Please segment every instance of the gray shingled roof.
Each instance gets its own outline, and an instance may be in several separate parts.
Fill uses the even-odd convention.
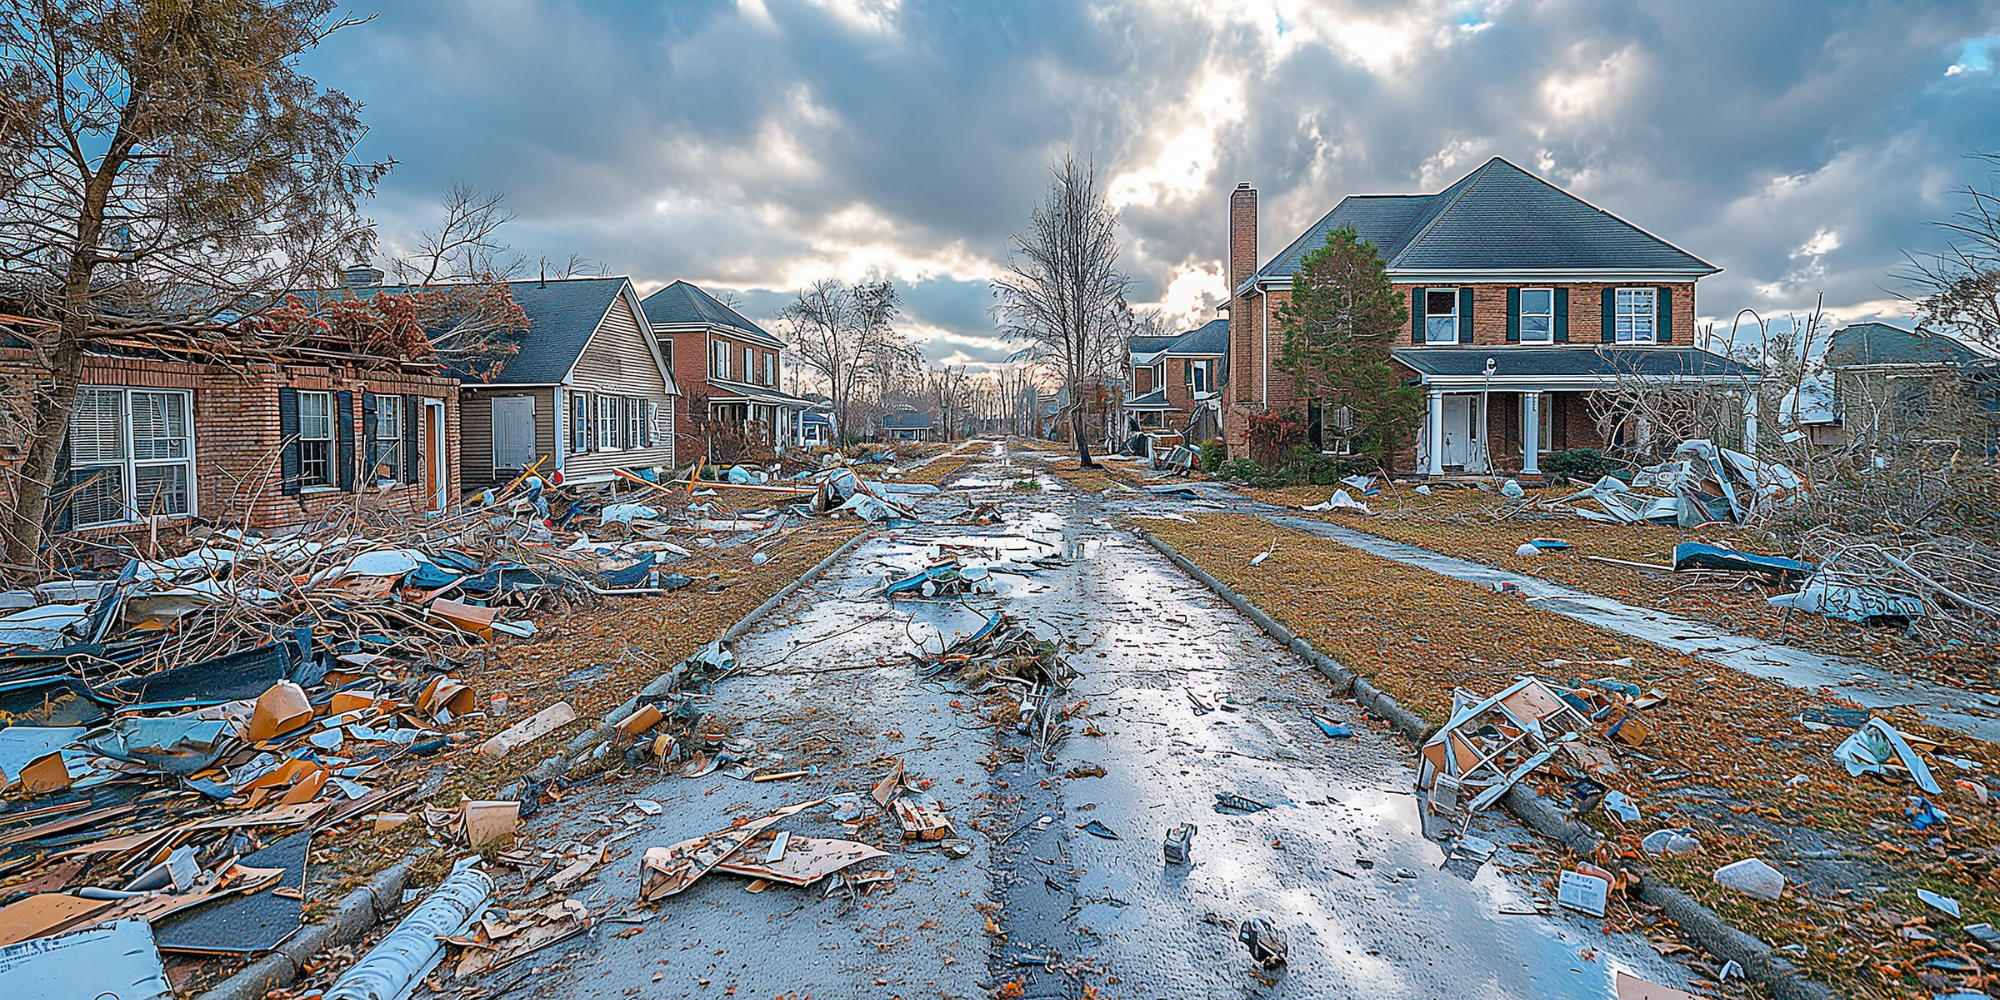
[[[1228,319],[1219,318],[1174,339],[1167,349],[1169,353],[1220,355],[1226,354],[1228,346]]]
[[[498,376],[488,380],[464,371],[448,370],[447,374],[469,384],[515,385],[557,383],[567,376],[589,340],[629,280],[624,276],[513,281],[506,283],[511,296],[529,319],[529,329],[519,337],[520,351],[505,361]],[[349,294],[365,299],[380,294],[403,294],[422,286],[384,285],[350,289],[334,289],[300,294],[309,305],[317,305],[319,296],[333,297]]]
[[[1981,364],[1992,365],[1997,363],[1966,345],[1948,337],[1923,334],[1880,323],[1857,323],[1837,330],[1831,338],[1823,360],[1827,367],[1836,369],[1859,366],[1892,364],[1905,365],[1940,365],[1958,367]]]
[[[1571,347],[1532,348],[1485,346],[1460,347],[1416,347],[1392,350],[1393,359],[1425,375],[1466,377],[1483,375],[1486,359],[1495,359],[1495,377],[1524,376],[1552,377],[1641,375],[1654,377],[1689,376],[1757,377],[1756,368],[1698,348],[1589,348]]]
[[[649,321],[655,326],[702,324],[732,328],[776,347],[783,347],[782,342],[699,287],[688,282],[678,280],[643,300],[643,305]]]
[[[1555,269],[1562,270],[1651,270],[1709,274],[1718,269],[1667,242],[1544,181],[1497,156],[1438,195],[1349,196],[1256,273],[1256,280],[1290,278],[1307,252],[1322,246],[1333,230],[1347,224],[1379,248],[1390,271]]]
[[[1181,335],[1150,337],[1138,336],[1128,337],[1128,350],[1133,354],[1148,354],[1163,350],[1180,338]]]
[[[885,413],[880,420],[884,430],[927,430],[933,427],[932,415],[926,412]]]

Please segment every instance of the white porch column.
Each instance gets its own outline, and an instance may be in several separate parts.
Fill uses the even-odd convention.
[[[1541,442],[1539,437],[1540,411],[1542,401],[1540,392],[1522,392],[1521,397],[1521,436],[1523,447],[1522,474],[1527,475],[1539,475],[1539,453]]]
[[[1433,389],[1428,392],[1426,407],[1426,425],[1428,449],[1427,473],[1432,476],[1443,476],[1442,444],[1443,430],[1442,391]]]
[[[1759,423],[1759,397],[1755,389],[1751,388],[1745,392],[1744,413],[1745,426],[1744,451],[1747,455],[1756,456],[1758,449]]]

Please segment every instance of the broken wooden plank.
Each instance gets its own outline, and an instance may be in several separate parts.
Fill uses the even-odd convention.
[[[792,836],[788,839],[783,856],[776,861],[735,858],[723,861],[715,867],[719,871],[798,886],[808,885],[828,875],[861,862],[889,856],[885,852],[860,842]]]
[[[575,720],[578,716],[568,702],[563,701],[549,707],[503,731],[481,744],[480,751],[482,755],[496,759],[503,758],[516,747],[533,741]]]

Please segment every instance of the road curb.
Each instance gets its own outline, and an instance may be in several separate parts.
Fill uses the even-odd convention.
[[[1719,914],[1664,882],[1650,877],[1641,879],[1637,890],[1640,900],[1664,911],[1680,928],[1712,954],[1741,964],[1748,979],[1761,985],[1777,1000],[1835,1000],[1838,996],[1826,986],[1811,979],[1762,940],[1727,923]],[[1351,690],[1358,702],[1391,722],[1397,730],[1420,744],[1434,728],[1366,680],[1319,652],[1228,586],[1184,557],[1152,533],[1141,529],[1136,533],[1173,563],[1259,625],[1262,630],[1312,664],[1339,688]],[[1502,804],[1531,831],[1561,843],[1581,858],[1593,856],[1604,840],[1593,829],[1570,818],[1565,808],[1518,784],[1503,795]]]
[[[421,847],[406,854],[403,858],[342,898],[325,920],[304,927],[286,943],[199,996],[198,1000],[261,1000],[269,990],[288,985],[298,978],[302,965],[318,951],[357,940],[378,923],[383,915],[400,906],[402,890],[416,862],[429,850]],[[865,529],[823,558],[725,631],[722,638],[726,642],[742,635],[799,589],[825,572],[838,558],[874,534]],[[545,781],[568,769],[573,753],[615,732],[617,723],[636,709],[638,695],[608,713],[603,724],[573,739],[566,751],[541,763],[531,775],[531,780]],[[669,679],[672,674],[663,674],[641,690],[642,696]]]
[[[290,984],[297,978],[304,963],[320,950],[356,941],[377,923],[382,915],[400,905],[401,892],[421,851],[413,851],[342,898],[324,921],[306,926],[279,947],[201,995],[200,1000],[261,1000],[269,990]]]

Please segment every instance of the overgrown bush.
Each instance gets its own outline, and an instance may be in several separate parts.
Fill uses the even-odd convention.
[[[1226,445],[1219,439],[1211,439],[1200,446],[1200,466],[1203,472],[1213,473],[1226,461],[1227,455]]]
[[[1248,449],[1252,460],[1266,466],[1282,464],[1293,449],[1306,444],[1308,436],[1307,426],[1294,414],[1249,414],[1248,419]]]
[[[1540,460],[1540,468],[1545,475],[1553,479],[1584,481],[1592,482],[1621,468],[1620,463],[1606,457],[1598,448],[1573,448],[1549,453]]]

